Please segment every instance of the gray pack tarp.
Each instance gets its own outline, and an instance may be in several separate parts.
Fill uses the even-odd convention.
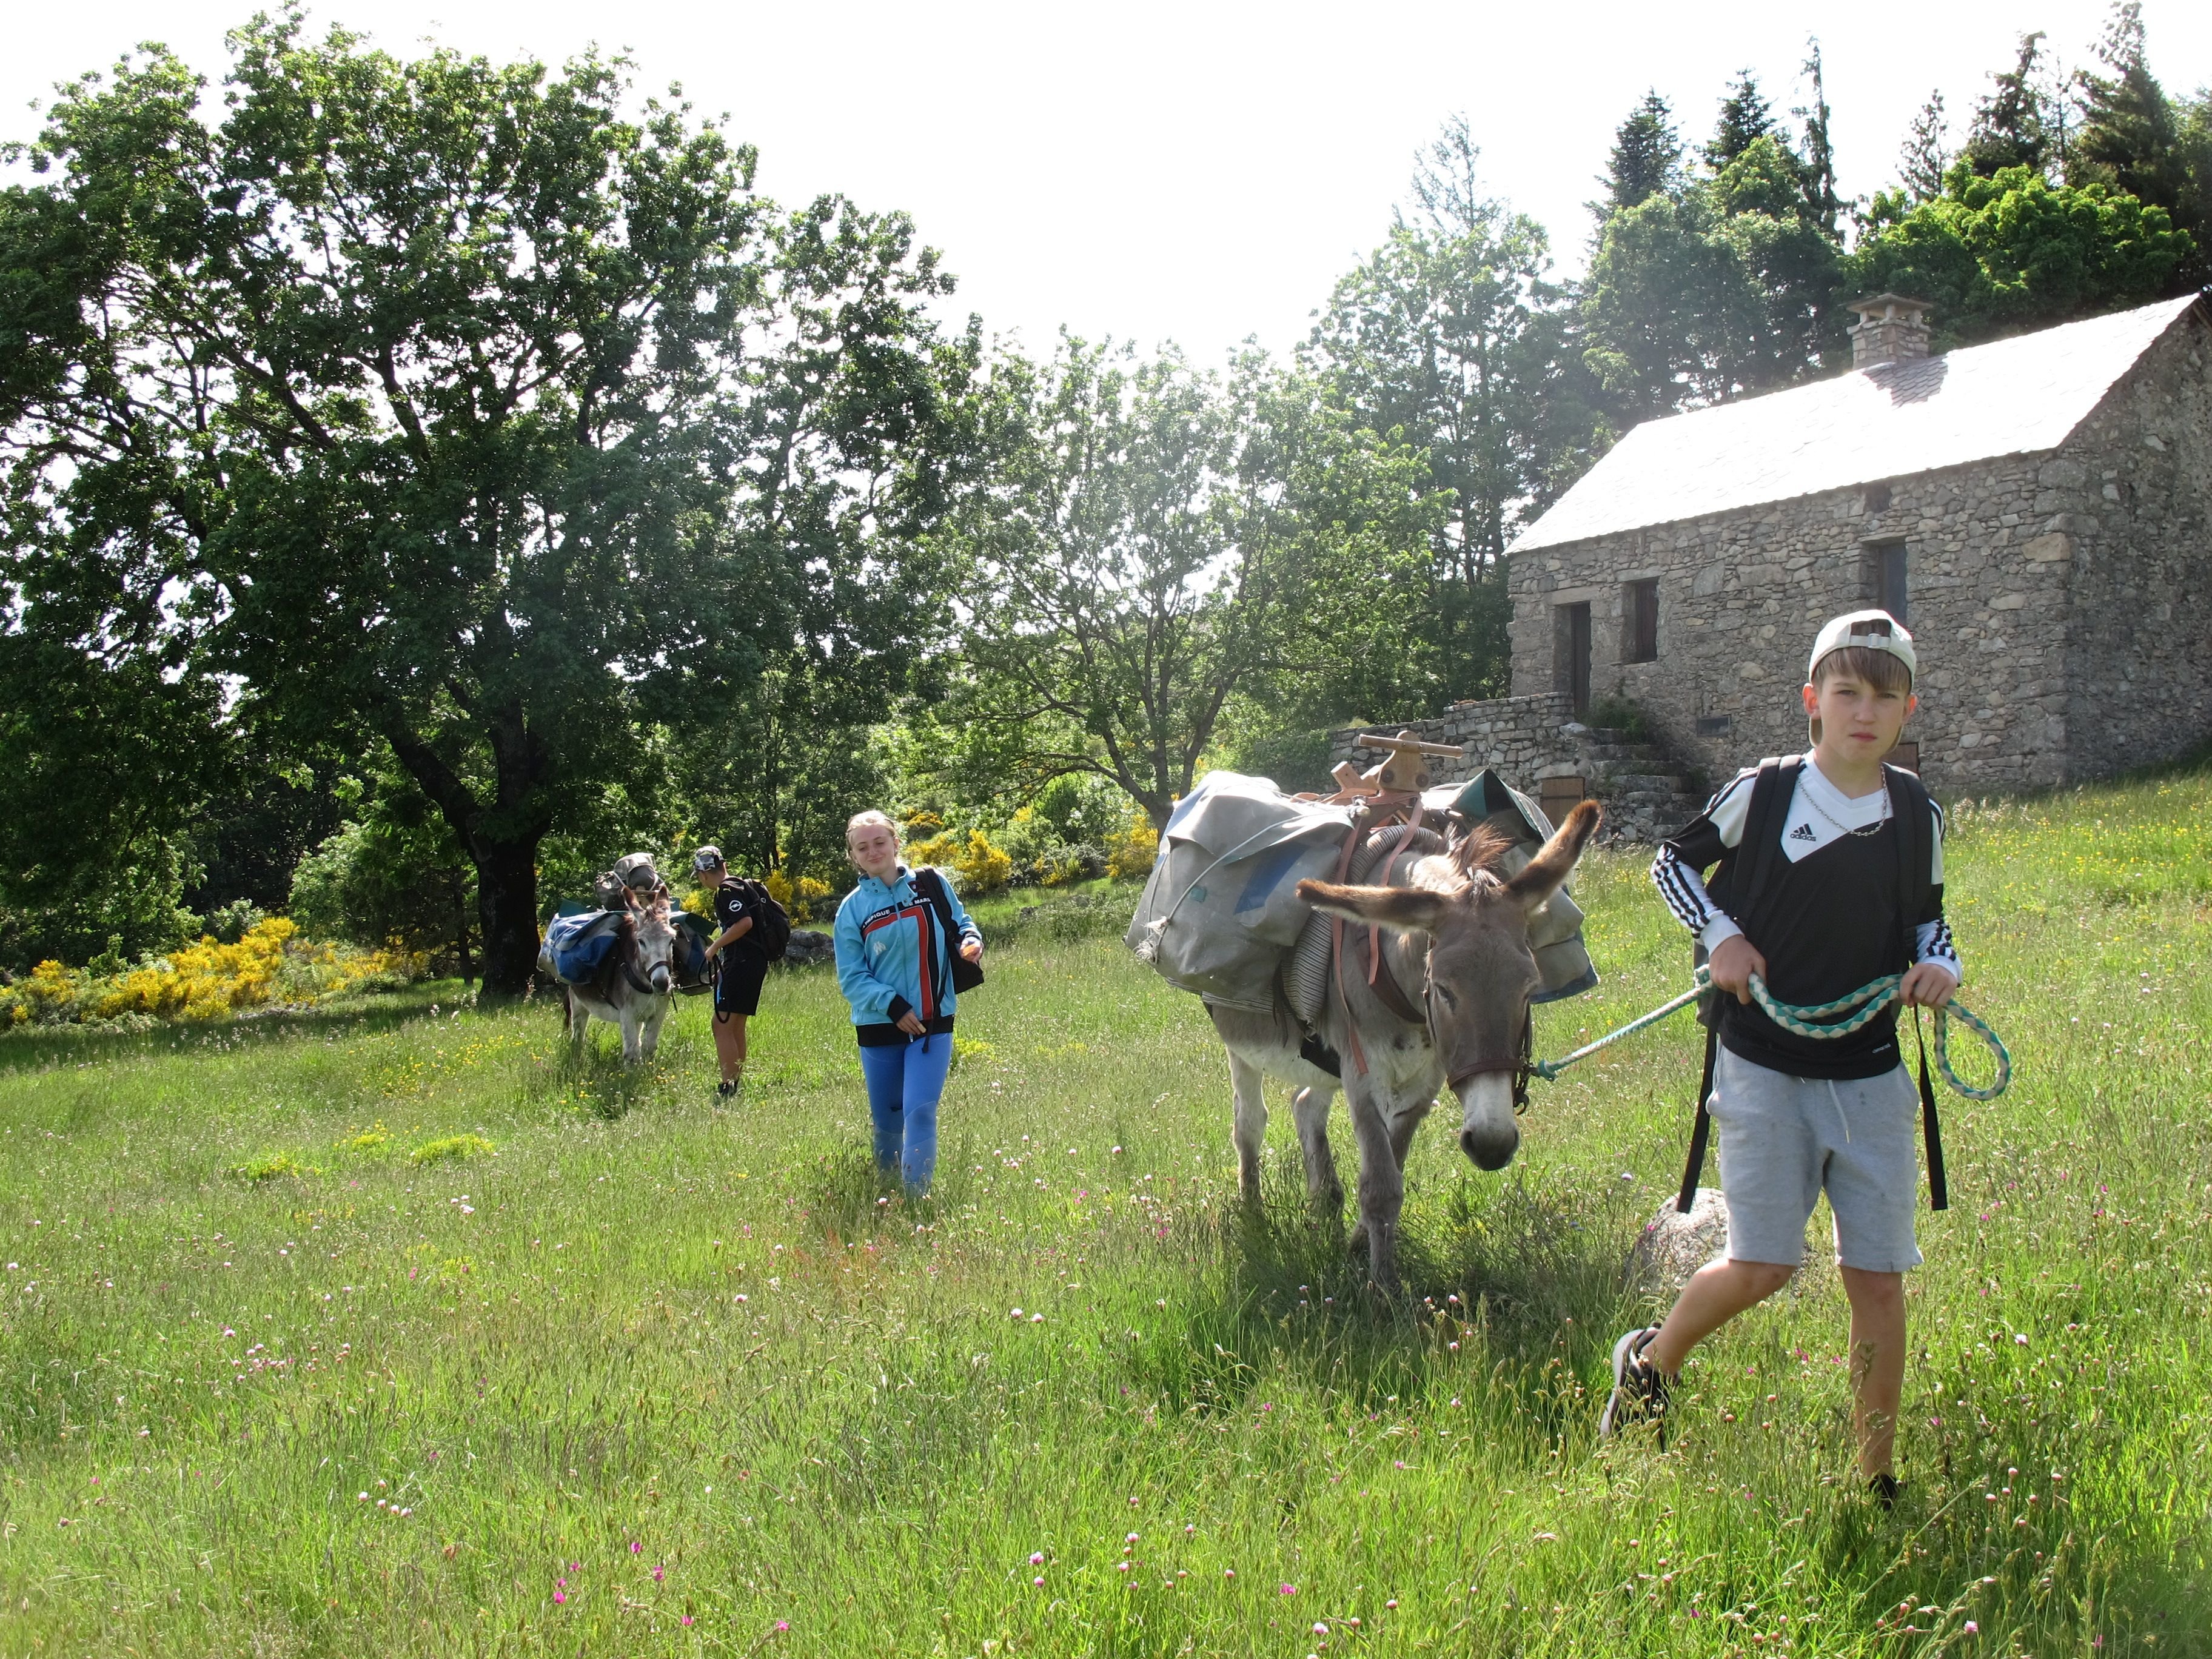
[[[1294,799],[1281,793],[1270,780],[1218,771],[1208,774],[1177,806],[1161,837],[1160,850],[1127,935],[1127,943],[1172,984],[1225,1006],[1267,1013],[1274,1008],[1278,976],[1314,913],[1295,893],[1298,880],[1333,877],[1353,818],[1351,808]],[[1553,831],[1536,804],[1486,769],[1468,783],[1431,789],[1423,799],[1432,823],[1455,809],[1468,824],[1487,823],[1509,843],[1498,863],[1504,874],[1518,873]],[[1533,1000],[1555,1001],[1588,990],[1599,982],[1582,937],[1583,915],[1564,886],[1530,920],[1530,943],[1544,986]]]
[[[1281,793],[1270,780],[1219,771],[1207,774],[1176,806],[1163,834],[1156,862],[1126,937],[1127,944],[1172,984],[1226,1006],[1264,1012],[1273,1009],[1278,969],[1313,912],[1294,891],[1299,879],[1331,877],[1352,823],[1352,809],[1296,800]]]
[[[1453,809],[1470,825],[1486,824],[1510,843],[1497,866],[1508,877],[1519,873],[1555,830],[1534,800],[1508,786],[1494,769],[1486,769],[1468,783],[1430,791],[1423,799],[1433,810]],[[1540,1003],[1563,1000],[1594,988],[1600,981],[1582,936],[1583,915],[1565,884],[1529,918],[1529,942],[1544,987],[1531,1000]]]

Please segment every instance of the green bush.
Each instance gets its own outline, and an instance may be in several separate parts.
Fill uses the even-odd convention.
[[[1647,713],[1632,700],[1620,696],[1611,696],[1595,701],[1583,717],[1585,724],[1595,728],[1618,732],[1632,741],[1648,741],[1655,733]]]

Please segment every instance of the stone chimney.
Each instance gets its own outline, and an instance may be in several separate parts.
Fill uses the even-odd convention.
[[[1847,307],[1861,319],[1847,331],[1852,342],[1855,369],[1865,369],[1878,364],[1923,358],[1929,355],[1929,303],[1888,292],[1850,303]]]

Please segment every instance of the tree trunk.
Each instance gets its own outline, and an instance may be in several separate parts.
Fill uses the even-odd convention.
[[[490,732],[497,781],[497,805],[489,811],[443,758],[403,723],[394,720],[385,734],[402,764],[435,805],[466,848],[477,871],[483,976],[479,997],[486,1001],[520,998],[530,988],[540,945],[537,916],[536,852],[550,825],[540,813],[527,810],[526,799],[544,785],[547,770],[541,746],[532,738],[520,716],[513,713]],[[489,825],[496,824],[507,833],[495,833]]]
[[[529,988],[539,951],[536,861],[538,837],[500,841],[480,836],[469,838],[477,875],[479,920],[483,949],[482,997],[494,1000],[521,997]]]
[[[471,957],[470,928],[465,899],[465,882],[462,872],[457,868],[447,872],[454,913],[459,974],[465,986],[475,976]]]

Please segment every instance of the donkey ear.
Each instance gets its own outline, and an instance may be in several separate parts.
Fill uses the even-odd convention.
[[[1427,889],[1340,885],[1309,879],[1298,883],[1297,896],[1322,913],[1351,921],[1401,932],[1434,933],[1443,919],[1450,902],[1446,896]]]
[[[1546,902],[1567,878],[1588,843],[1602,823],[1602,811],[1597,802],[1587,799],[1578,804],[1548,842],[1506,885],[1506,890],[1522,901],[1531,911]]]

